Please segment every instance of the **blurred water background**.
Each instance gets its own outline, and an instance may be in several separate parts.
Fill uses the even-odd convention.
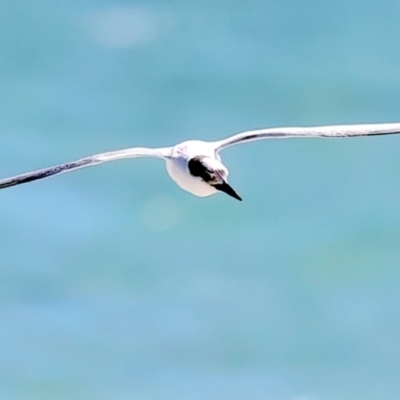
[[[244,199],[243,204],[223,194],[202,200],[183,192],[168,178],[162,161],[149,159],[117,162],[0,192],[0,400],[70,399],[207,400],[340,400],[399,399],[400,343],[400,136],[342,140],[281,140],[235,147],[221,154],[231,172],[231,183]],[[3,177],[105,151],[132,146],[162,146],[193,138],[216,139],[247,129],[271,126],[400,121],[400,2],[392,0],[318,1],[204,0],[200,1],[2,0],[0,14],[0,170]]]

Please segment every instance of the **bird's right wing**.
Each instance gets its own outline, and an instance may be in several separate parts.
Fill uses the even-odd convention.
[[[148,157],[168,158],[171,152],[171,148],[150,149],[148,148],[130,148],[123,150],[97,154],[74,161],[46,168],[18,175],[1,180],[0,181],[0,189],[25,183],[40,179],[46,178],[85,167],[97,165],[105,162],[127,158]]]
[[[217,152],[226,147],[247,142],[268,139],[297,138],[338,138],[364,136],[396,134],[400,134],[400,123],[384,123],[380,124],[345,125],[318,126],[314,127],[295,127],[267,128],[242,132],[222,140],[211,143],[214,145]]]

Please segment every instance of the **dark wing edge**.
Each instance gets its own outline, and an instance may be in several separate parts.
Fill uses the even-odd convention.
[[[145,157],[149,157],[166,158],[170,157],[171,152],[171,148],[158,148],[160,149],[143,148],[137,147],[139,148],[132,148],[99,154],[87,157],[74,161],[18,175],[0,180],[0,189],[2,189],[37,180],[48,178],[60,174],[85,167],[97,165],[105,162],[122,159]]]
[[[252,130],[239,133],[225,139],[214,142],[216,152],[233,145],[265,139],[305,138],[339,138],[350,137],[373,136],[400,134],[400,123],[377,123],[375,124],[334,125],[328,126],[302,127],[293,127],[271,128]]]
[[[2,189],[14,186],[25,183],[31,182],[36,180],[48,178],[52,176],[66,172],[84,167],[91,165],[97,164],[101,162],[91,158],[87,158],[63,164],[30,172],[18,175],[1,180],[0,181],[0,189]]]

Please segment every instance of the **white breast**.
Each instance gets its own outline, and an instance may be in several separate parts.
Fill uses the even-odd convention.
[[[170,176],[182,189],[200,197],[206,197],[217,193],[217,190],[203,181],[198,177],[193,177],[190,173],[188,167],[188,160],[196,156],[201,155],[214,156],[214,150],[210,147],[208,143],[199,141],[188,141],[175,146],[172,152],[172,157],[166,160],[166,165],[168,173]]]
[[[217,190],[203,181],[199,177],[194,177],[189,173],[186,160],[182,159],[170,159],[166,161],[167,172],[170,176],[177,184],[182,189],[200,197],[206,197],[215,194]]]

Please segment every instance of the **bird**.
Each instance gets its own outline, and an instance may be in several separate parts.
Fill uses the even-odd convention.
[[[156,148],[137,147],[97,154],[62,164],[10,177],[0,181],[0,189],[47,178],[67,172],[115,160],[146,157],[160,158],[165,160],[167,172],[173,181],[182,189],[198,197],[207,197],[222,192],[242,202],[241,197],[228,182],[228,169],[223,163],[220,156],[220,151],[234,145],[266,139],[309,138],[338,138],[400,134],[400,122],[394,123],[382,123],[301,127],[281,127],[250,130],[235,134],[222,140],[212,141],[193,140],[185,141],[170,147]]]

